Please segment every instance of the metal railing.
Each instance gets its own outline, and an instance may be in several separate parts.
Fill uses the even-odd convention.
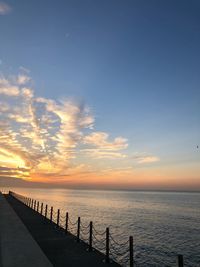
[[[9,192],[9,190],[2,188],[4,189],[0,189],[0,193],[4,194],[8,194]]]
[[[134,267],[133,238],[132,235],[127,242],[122,243],[118,243],[110,232],[110,230],[108,226],[104,232],[97,231],[92,221],[89,222],[89,224],[84,224],[79,216],[76,221],[72,221],[67,211],[64,215],[59,209],[55,211],[53,207],[49,207],[43,203],[16,193],[11,191],[10,190],[9,194],[40,214],[45,218],[56,225],[56,227],[60,228],[64,230],[65,234],[69,233],[75,236],[77,242],[85,242],[88,246],[88,251],[92,251],[96,249],[105,255],[105,263],[116,262],[123,266],[127,266]]]
[[[9,191],[9,194],[23,203],[27,206],[43,216],[43,217],[56,225],[56,227],[61,229],[67,234],[69,233],[75,236],[77,242],[85,242],[88,246],[88,251],[98,250],[105,255],[104,261],[107,263],[116,262],[122,266],[126,266],[135,267],[136,263],[134,259],[134,247],[133,236],[130,236],[126,242],[120,243],[115,240],[108,227],[102,232],[98,231],[94,226],[92,221],[89,222],[89,224],[84,224],[81,220],[80,216],[76,221],[72,221],[70,217],[68,211],[63,215],[59,208],[55,211],[53,207],[49,207],[38,201],[24,196],[11,191]],[[177,267],[183,267],[183,255],[177,255]]]

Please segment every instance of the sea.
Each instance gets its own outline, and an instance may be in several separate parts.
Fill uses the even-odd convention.
[[[177,255],[180,254],[184,256],[184,266],[191,267],[200,267],[200,193],[190,192],[170,192],[136,191],[116,191],[60,189],[41,189],[15,188],[14,191],[18,193],[42,202],[48,205],[48,211],[53,205],[54,213],[54,218],[58,208],[61,212],[60,220],[64,225],[66,212],[68,212],[71,225],[71,232],[76,234],[76,226],[77,218],[81,216],[82,240],[87,239],[89,221],[93,221],[95,239],[94,242],[97,247],[104,252],[104,244],[100,242],[105,242],[105,228],[109,227],[111,238],[111,249],[113,249],[111,257],[119,262],[124,266],[128,266],[129,244],[129,236],[133,236],[133,245],[135,266],[144,267],[171,267],[176,266]]]

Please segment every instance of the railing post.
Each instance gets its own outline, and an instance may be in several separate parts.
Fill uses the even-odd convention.
[[[68,230],[68,222],[69,216],[68,212],[66,212],[66,216],[65,229],[65,234],[67,234]]]
[[[179,255],[181,254],[177,255],[177,267],[183,267],[184,266],[183,259],[183,255]]]
[[[41,212],[40,212],[42,216],[43,212],[43,203],[41,203]]]
[[[33,202],[34,202],[32,198],[31,205],[31,209],[33,209]]]
[[[51,207],[50,218],[51,223],[52,222],[53,216],[53,207]]]
[[[58,209],[57,214],[57,226],[59,227],[60,213],[60,209]]]
[[[36,199],[34,202],[34,211],[36,208]]]
[[[39,212],[39,200],[37,203],[37,212]]]
[[[89,251],[92,251],[92,243],[93,229],[93,223],[94,222],[90,221],[89,232]]]
[[[80,217],[78,217],[78,221],[77,230],[77,242],[81,241],[80,240]]]
[[[133,247],[133,236],[130,236],[129,239],[129,251],[130,263],[130,267],[133,267],[134,266],[134,262]]]
[[[47,218],[47,214],[48,206],[46,203],[45,210],[45,218]]]
[[[107,226],[106,231],[106,263],[109,263],[110,262],[109,255],[109,244],[110,246],[109,241],[110,241],[109,238],[109,229]]]

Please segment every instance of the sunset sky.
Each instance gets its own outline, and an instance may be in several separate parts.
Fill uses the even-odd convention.
[[[8,0],[0,3],[0,180],[23,179],[27,181],[84,188],[167,189],[200,190],[200,14],[200,0],[165,1],[155,0],[60,0],[56,1]]]

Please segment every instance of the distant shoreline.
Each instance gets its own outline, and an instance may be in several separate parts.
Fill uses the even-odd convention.
[[[12,188],[17,188],[30,189],[37,190],[35,189],[52,190],[72,190],[94,191],[119,192],[137,192],[161,193],[200,193],[200,190],[171,190],[165,189],[167,190],[161,189],[113,189],[107,188],[103,189],[93,188],[85,188],[67,187],[64,188],[60,186],[55,187],[43,186],[22,186],[18,185],[10,186],[4,186],[0,185],[0,191],[4,189],[8,190]]]

